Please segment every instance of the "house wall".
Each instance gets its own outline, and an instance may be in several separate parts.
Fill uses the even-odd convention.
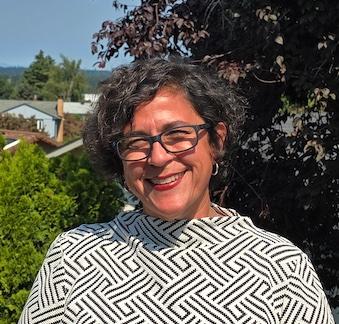
[[[57,119],[56,119],[49,115],[34,109],[31,107],[27,105],[22,105],[20,106],[12,109],[5,112],[11,114],[18,115],[20,114],[26,118],[30,118],[30,117],[34,116],[34,118],[41,121],[43,127],[45,132],[48,133],[49,136],[53,138],[57,136]]]

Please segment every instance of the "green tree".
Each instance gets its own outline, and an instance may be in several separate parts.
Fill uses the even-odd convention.
[[[18,99],[34,100],[32,99],[42,100],[43,96],[42,92],[49,78],[49,74],[51,69],[55,64],[54,60],[49,56],[45,56],[43,51],[41,49],[35,57],[35,59],[24,73],[18,87]]]
[[[6,144],[6,142],[5,137],[0,134],[0,152]],[[1,157],[0,160],[1,162]]]
[[[73,220],[72,227],[84,223],[94,223],[110,221],[120,210],[123,205],[123,196],[121,188],[116,182],[108,181],[99,175],[95,173],[85,152],[78,155],[68,154],[51,160],[51,167],[56,176],[64,183],[67,194],[74,198],[77,204],[77,208]]]
[[[114,182],[108,182],[95,175],[85,154],[73,155],[69,154],[59,158],[48,160],[38,146],[22,143],[15,154],[10,154],[5,151],[0,151],[0,315],[0,324],[17,322],[37,272],[40,267],[49,246],[59,233],[84,223],[102,222],[111,220],[120,210],[123,203],[121,188]]]
[[[63,71],[64,79],[66,84],[65,89],[65,93],[64,97],[66,101],[80,101],[83,99],[83,95],[87,85],[85,75],[81,72],[80,68],[81,64],[81,60],[75,61],[76,60],[71,60],[66,57],[61,55],[62,60],[61,67]]]
[[[63,229],[69,227],[73,222],[72,217],[76,208],[76,204],[73,198],[66,194],[60,180],[50,171],[49,162],[41,151],[35,146],[23,143],[14,156],[5,151],[1,152],[0,167],[0,291],[0,323],[13,323],[17,321],[27,297],[34,279],[50,244]]]
[[[339,305],[335,284],[339,278],[338,268],[339,256],[337,252],[339,201],[339,165],[338,160],[339,126],[338,94],[339,48],[338,44],[339,26],[339,4],[329,0],[267,1],[210,0],[203,2],[196,0],[177,1],[146,0],[117,21],[105,21],[98,32],[93,35],[92,52],[98,54],[99,67],[104,67],[107,61],[117,55],[122,48],[136,59],[173,54],[190,56],[195,63],[206,64],[216,69],[220,76],[232,84],[238,85],[248,98],[250,107],[242,138],[233,160],[230,172],[214,193],[214,199],[227,206],[234,207],[245,214],[250,215],[257,224],[286,236],[309,254],[326,289],[330,303],[334,307]],[[292,132],[286,132],[281,125],[295,117],[294,107],[299,107],[298,119]],[[120,5],[114,1],[115,7]]]
[[[16,96],[18,99],[35,100],[55,100],[59,97],[63,97],[67,101],[80,101],[83,99],[83,95],[88,85],[85,75],[80,70],[81,60],[73,60],[61,55],[62,62],[58,66],[50,56],[44,54],[42,50],[36,55],[35,59],[24,73],[19,83]]]
[[[11,99],[14,94],[15,88],[13,84],[9,78],[5,76],[1,75],[0,76],[0,99]]]
[[[65,101],[80,101],[83,99],[83,95],[87,87],[87,81],[85,75],[81,71],[80,67],[81,63],[81,60],[77,60],[79,61],[69,59],[61,54],[62,62],[58,65],[54,66],[50,71],[49,78],[43,90],[43,96],[45,100],[54,100],[58,97],[63,97]]]

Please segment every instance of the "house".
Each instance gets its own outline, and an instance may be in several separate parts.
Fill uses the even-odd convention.
[[[41,132],[31,132],[20,130],[4,129],[0,129],[0,133],[6,138],[6,145],[3,149],[14,151],[21,138],[23,138],[30,143],[37,143],[46,153],[48,158],[59,156],[71,151],[81,150],[83,144],[81,139],[76,139],[71,142],[64,143],[64,114],[70,114],[80,116],[84,119],[86,114],[92,111],[94,103],[90,102],[64,102],[61,98],[56,101],[36,101],[14,100],[0,100],[0,116],[7,113],[16,116],[22,115],[25,118],[35,117],[37,129]]]
[[[57,101],[35,101],[13,100],[0,100],[0,114],[4,114],[7,113],[16,116],[22,115],[25,118],[29,118],[33,117],[36,121],[38,130],[43,131],[47,134],[50,138],[59,143],[63,143],[64,104],[62,99],[58,99]]]
[[[85,93],[84,96],[84,101],[90,103],[96,103],[98,99],[99,95],[96,93]]]
[[[26,142],[36,144],[46,152],[47,154],[54,151],[56,149],[62,144],[52,139],[46,134],[42,132],[33,132],[18,130],[0,129],[0,134],[4,136],[6,140],[6,144],[3,149],[8,151],[13,152],[17,149],[17,145],[21,142],[19,141],[24,138]]]
[[[85,115],[92,111],[93,107],[93,103],[87,102],[82,103],[80,102],[64,102],[64,113],[72,114],[77,115]]]
[[[82,150],[83,142],[82,138],[80,138],[58,147],[49,152],[47,152],[46,157],[49,158],[57,157],[72,151],[73,153],[75,152],[76,153]]]

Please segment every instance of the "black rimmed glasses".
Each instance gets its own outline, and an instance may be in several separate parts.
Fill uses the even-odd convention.
[[[153,142],[159,142],[164,149],[169,153],[178,153],[190,150],[197,145],[199,138],[198,134],[200,130],[212,128],[209,124],[202,124],[198,125],[185,125],[171,128],[155,136],[151,136],[135,135],[122,138],[115,142],[114,145],[120,158],[126,161],[138,161],[147,158],[151,154]]]

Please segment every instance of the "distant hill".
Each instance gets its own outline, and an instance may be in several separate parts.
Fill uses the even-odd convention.
[[[106,79],[110,76],[111,71],[89,70],[81,70],[84,74],[85,75],[88,82],[88,92],[91,93],[95,92],[95,91],[97,87],[98,83]],[[27,68],[21,67],[0,67],[0,75],[4,75],[11,79],[15,84],[19,80],[26,69]]]
[[[82,70],[82,71],[85,75],[88,82],[89,88],[89,93],[94,93],[96,89],[98,84],[102,81],[108,78],[111,74],[111,72],[109,71],[88,70],[87,70]]]
[[[23,73],[26,69],[27,68],[21,67],[0,67],[0,75],[4,75],[9,77],[14,82],[18,81]]]

